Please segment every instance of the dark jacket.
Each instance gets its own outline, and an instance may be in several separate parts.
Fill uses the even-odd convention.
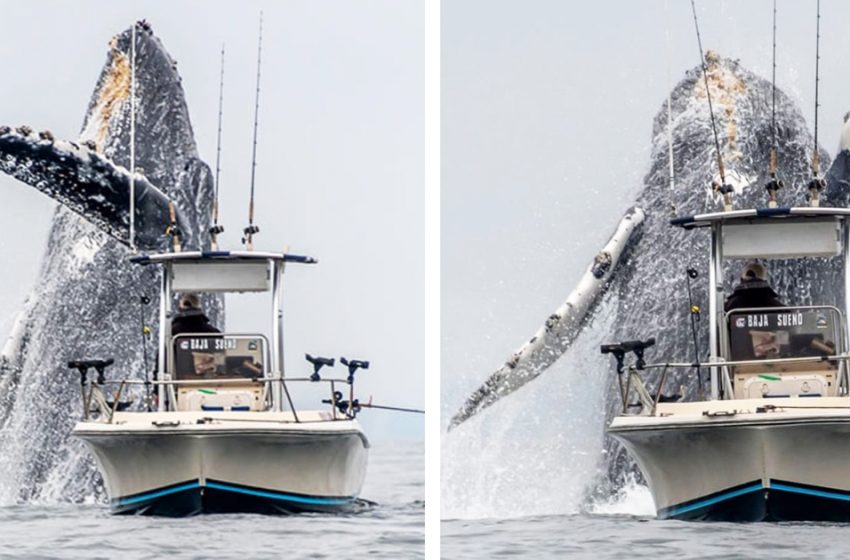
[[[783,305],[776,292],[772,289],[768,283],[761,280],[747,280],[739,283],[735,288],[733,292],[726,300],[724,309],[727,312],[734,309],[747,308],[772,307],[782,307]]]
[[[207,316],[199,309],[189,309],[178,313],[172,321],[172,336],[191,333],[220,333],[221,331],[211,324]]]

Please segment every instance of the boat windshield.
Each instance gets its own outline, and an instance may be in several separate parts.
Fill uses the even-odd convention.
[[[836,343],[841,340],[841,314],[835,307],[781,307],[779,308],[761,308],[732,310],[727,315],[727,323],[729,331],[728,348],[728,355],[731,360],[743,360],[789,358],[836,355]]]
[[[240,378],[251,379],[263,377],[267,370],[267,344],[264,336],[256,334],[250,335],[215,334],[182,334],[174,337],[173,360],[174,372],[177,380],[209,379],[207,380]]]

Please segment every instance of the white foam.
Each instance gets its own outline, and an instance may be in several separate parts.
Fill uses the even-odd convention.
[[[615,494],[608,497],[603,501],[595,502],[588,507],[588,513],[602,515],[613,515],[656,516],[656,510],[653,497],[648,487],[636,482],[632,476],[623,487]]]
[[[600,305],[600,313],[564,357],[539,378],[475,416],[442,438],[441,455],[441,516],[447,519],[504,518],[537,515],[575,514],[582,511],[587,489],[596,476],[603,445],[605,398],[609,380],[605,374],[607,365],[596,358],[600,341],[612,328],[617,299],[611,296],[609,301]]]
[[[850,113],[847,113],[844,118],[844,121],[840,137],[839,152],[850,149]]]

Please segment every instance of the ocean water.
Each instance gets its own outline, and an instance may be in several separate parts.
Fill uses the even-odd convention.
[[[850,554],[850,525],[827,523],[717,523],[656,520],[649,490],[644,487],[636,486],[610,502],[590,505],[584,514],[533,516],[499,519],[447,519],[442,522],[442,558],[446,560],[462,559],[467,560],[501,558],[627,559],[632,560],[669,558],[679,560],[702,559],[836,559]]]
[[[236,515],[210,515],[176,519],[138,516],[113,516],[105,504],[28,504],[0,507],[0,558],[14,558],[147,559],[221,559],[306,558],[315,559],[366,556],[372,558],[415,559],[424,557],[424,452],[422,443],[377,443],[371,448],[367,478],[361,497],[378,503],[367,511],[344,515],[309,514],[290,516]]]

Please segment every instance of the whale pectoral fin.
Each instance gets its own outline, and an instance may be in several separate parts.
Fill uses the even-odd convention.
[[[97,152],[71,142],[54,140],[48,132],[38,137],[27,132],[15,131],[0,126],[0,171],[36,188],[80,215],[125,245],[129,245],[129,207],[130,173]],[[141,175],[135,174],[136,244],[141,250],[161,248],[167,242],[164,233],[170,221],[167,196]]]
[[[624,251],[636,237],[636,233],[645,216],[641,208],[633,207],[622,218],[614,234],[595,257],[577,285],[562,305],[548,317],[544,325],[515,353],[475,391],[471,394],[449,423],[450,430],[497,401],[515,391],[541,374],[567,351],[585,323],[585,318],[589,316],[610,284],[610,280]]]

